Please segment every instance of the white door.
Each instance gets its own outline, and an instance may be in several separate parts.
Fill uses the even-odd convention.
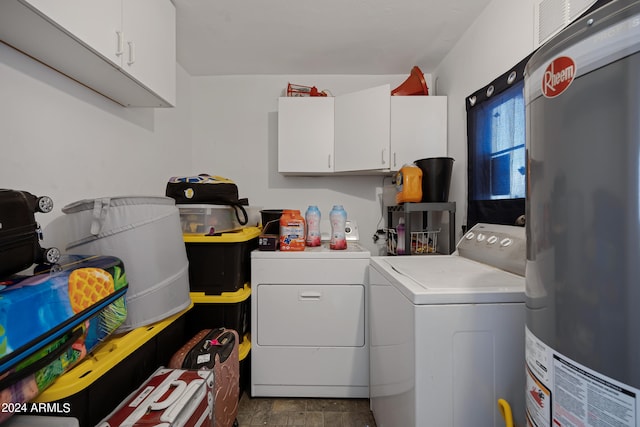
[[[88,0],[24,0],[45,16],[85,45],[120,67],[120,57],[118,53],[119,44],[118,38],[121,31],[122,13],[121,1]]]
[[[447,96],[391,96],[391,126],[390,130],[391,148],[391,170],[396,171],[405,165],[420,159],[432,157],[447,157]]]
[[[175,6],[168,0],[123,0],[124,51],[122,68],[137,80],[171,104],[175,105],[176,65],[176,37]]]
[[[261,346],[359,347],[365,346],[365,302],[363,285],[257,285],[258,306],[257,311],[257,344]]]
[[[334,97],[280,97],[278,104],[278,172],[283,173],[326,173],[334,171]]]
[[[335,172],[389,169],[390,165],[389,141],[390,135],[390,85],[385,85],[339,96],[335,97],[335,154],[336,158],[335,167]]]

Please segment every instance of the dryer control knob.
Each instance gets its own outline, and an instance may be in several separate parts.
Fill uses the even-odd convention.
[[[497,238],[494,234],[487,239],[487,243],[489,244],[493,244],[497,242],[498,240],[498,236]]]
[[[510,246],[513,242],[514,241],[510,238],[505,238],[500,241],[500,246],[505,247]]]

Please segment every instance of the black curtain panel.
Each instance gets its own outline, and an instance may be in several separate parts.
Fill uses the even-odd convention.
[[[525,213],[526,182],[525,157],[525,111],[523,94],[524,70],[530,55],[486,86],[478,90],[466,98],[468,155],[468,192],[467,227],[471,227],[479,222],[512,225]]]
[[[523,95],[524,69],[533,52],[489,84],[466,97],[468,156],[468,191],[467,228],[471,227],[479,222],[514,225],[525,213],[526,186],[525,117],[525,111]],[[579,17],[574,22],[608,3],[613,0],[598,0]]]

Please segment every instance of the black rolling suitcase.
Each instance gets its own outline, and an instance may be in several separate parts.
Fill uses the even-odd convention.
[[[53,207],[52,199],[46,196],[37,197],[27,192],[8,189],[0,189],[0,278],[5,277],[23,270],[35,263],[44,264],[55,264],[61,255],[57,248],[51,248],[43,249],[40,245],[40,230],[35,218],[35,212],[50,212]]]

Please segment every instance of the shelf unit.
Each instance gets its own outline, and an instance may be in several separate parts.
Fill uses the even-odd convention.
[[[448,231],[449,255],[455,250],[455,222],[456,202],[437,202],[433,203],[405,203],[401,205],[387,206],[387,229],[393,229],[392,216],[394,212],[402,212],[404,216],[405,227],[406,231],[405,236],[405,248],[407,248],[407,255],[411,255],[411,231],[415,231],[412,227],[412,213],[417,212],[422,212],[424,216],[423,223],[428,225],[433,223],[433,214],[437,212],[448,212],[449,227]]]

